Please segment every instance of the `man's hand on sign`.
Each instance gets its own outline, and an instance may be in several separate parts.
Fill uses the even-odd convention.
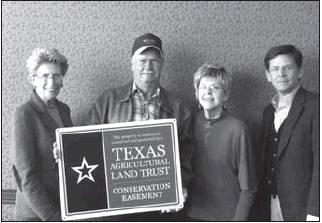
[[[169,209],[161,210],[161,213],[166,213],[177,212],[181,210],[182,209],[184,208],[182,206],[181,208]],[[182,190],[183,201],[185,202],[188,196],[188,192],[187,188],[183,187]]]

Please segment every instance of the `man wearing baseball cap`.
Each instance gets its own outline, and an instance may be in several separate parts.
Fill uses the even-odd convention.
[[[132,48],[132,52],[131,56],[140,54],[144,51],[149,48],[153,48],[159,51],[162,57],[162,42],[160,38],[155,35],[151,33],[147,33],[141,36],[136,39],[135,40]]]
[[[133,80],[123,86],[110,88],[104,91],[94,104],[89,112],[88,117],[87,125],[124,122],[171,118],[177,119],[181,168],[184,197],[188,197],[186,188],[188,183],[192,177],[191,158],[195,143],[192,128],[192,116],[191,112],[183,103],[183,102],[172,93],[160,86],[160,78],[164,63],[164,56],[161,39],[157,36],[151,33],[147,33],[135,39],[132,49],[131,56],[131,67],[133,74]],[[170,214],[150,212],[137,214],[120,216],[120,219],[115,219],[115,217],[109,220],[116,221],[124,221],[177,221],[177,217],[182,215],[174,213]]]

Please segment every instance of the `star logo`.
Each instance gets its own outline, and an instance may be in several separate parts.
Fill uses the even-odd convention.
[[[82,180],[86,178],[94,182],[96,182],[95,181],[91,173],[94,169],[95,169],[100,165],[88,165],[88,164],[85,157],[83,157],[83,160],[81,166],[71,167],[73,170],[79,174],[77,182],[77,184],[81,182]]]

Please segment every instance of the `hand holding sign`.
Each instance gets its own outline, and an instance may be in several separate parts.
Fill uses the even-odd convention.
[[[59,150],[57,142],[55,141],[53,144],[53,155],[55,159],[56,164],[59,160],[60,158],[60,150]]]
[[[182,209],[184,208],[182,206],[181,208],[169,209],[167,209],[161,210],[161,213],[166,213],[177,212],[181,210]],[[185,202],[188,196],[188,190],[184,187],[182,187],[182,190],[183,202]]]

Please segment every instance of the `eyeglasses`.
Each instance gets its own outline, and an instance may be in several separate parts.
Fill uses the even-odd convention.
[[[210,87],[203,86],[199,86],[199,88],[197,89],[204,91],[208,91],[209,90],[213,93],[217,92],[220,88],[219,86],[208,86]]]
[[[279,67],[278,66],[270,68],[269,71],[269,72],[273,74],[277,74],[281,69],[282,72],[286,72],[289,73],[295,70],[295,67],[292,65],[288,65]]]
[[[40,76],[36,74],[37,77],[45,81],[46,81],[50,78],[51,78],[55,81],[61,81],[63,79],[63,75],[61,74],[44,74],[41,76]]]

